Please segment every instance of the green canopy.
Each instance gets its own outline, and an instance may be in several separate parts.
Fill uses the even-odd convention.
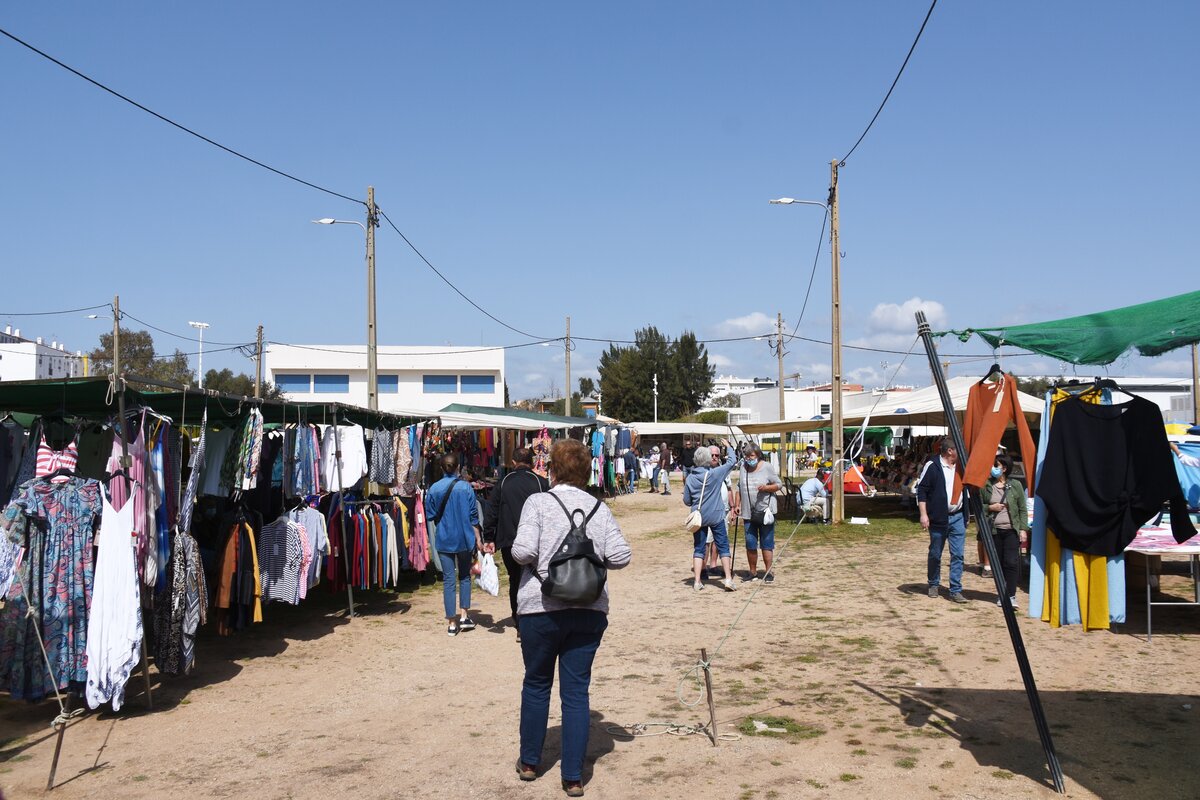
[[[158,392],[141,391],[127,388],[125,392],[126,408],[148,407],[182,424],[199,424],[205,408],[210,422],[238,423],[252,406],[259,406],[266,423],[305,422],[316,423],[351,422],[368,427],[393,427],[410,422],[413,418],[334,403],[299,403],[275,400],[265,400],[218,394],[198,389],[182,389]],[[55,414],[92,420],[102,420],[117,413],[118,405],[116,397],[110,394],[110,380],[106,377],[0,382],[0,411],[25,413],[40,416]]]
[[[1005,327],[975,328],[937,332],[934,336],[955,335],[965,343],[975,333],[994,347],[1008,345],[1043,354],[1074,364],[1105,365],[1111,363],[1132,347],[1143,356],[1156,356],[1200,341],[1200,290],[1142,304],[1054,321]]]

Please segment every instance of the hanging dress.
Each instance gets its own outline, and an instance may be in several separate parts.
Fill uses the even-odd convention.
[[[106,496],[101,492],[102,513],[99,531],[96,535],[97,548],[92,599],[88,622],[86,699],[89,707],[94,709],[110,700],[114,711],[119,710],[123,702],[125,685],[131,673],[139,662],[143,630],[139,588],[132,532],[132,507],[128,502],[119,511],[113,508]]]

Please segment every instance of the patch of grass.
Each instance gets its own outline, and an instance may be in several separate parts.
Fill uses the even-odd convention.
[[[816,738],[825,734],[826,730],[819,727],[800,723],[788,717],[770,716],[764,716],[756,718],[770,728],[783,729],[783,733],[772,731],[757,731],[754,725],[755,718],[747,717],[738,727],[738,731],[747,736],[759,736],[785,739],[793,741]]]
[[[846,783],[852,782],[861,779],[861,776],[851,773],[843,773],[839,776],[839,780]]]
[[[819,662],[819,657],[813,654],[805,654],[796,658],[795,660],[801,663],[805,663],[810,664]]]
[[[140,782],[148,780],[148,776],[143,774],[132,776],[132,780],[136,782]]]
[[[663,756],[653,756],[647,759],[647,763],[665,763],[667,759]]]
[[[805,780],[805,783],[810,786],[817,789],[822,789],[827,788],[827,785],[818,781],[810,778]]]
[[[778,766],[782,766],[783,762],[776,760],[770,760],[770,765],[778,767]]]
[[[917,764],[917,759],[910,757],[906,757],[895,760],[894,765],[903,769],[914,769]]]
[[[853,646],[859,650],[875,649],[877,643],[870,637],[864,635],[859,637],[845,637],[838,639],[841,643],[849,646]]]
[[[946,760],[939,764],[939,768],[945,769],[949,769],[954,767],[954,762],[951,760]]]
[[[865,749],[859,748],[851,751],[851,755],[858,756],[864,756],[868,755],[868,751]]]
[[[1014,773],[1010,772],[1006,770],[996,770],[991,773],[991,775],[996,778],[1006,780],[1010,780],[1015,777]]]

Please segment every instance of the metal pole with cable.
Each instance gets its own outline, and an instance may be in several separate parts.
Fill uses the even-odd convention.
[[[1006,624],[1039,736],[1056,789],[1060,793],[1065,793],[1064,779],[1017,621],[1015,611],[1009,598],[1016,587],[1005,587],[1002,570],[994,569],[993,575]],[[924,344],[934,380],[938,390],[945,415],[945,424],[960,456],[957,466],[958,473],[964,473],[968,450],[954,408],[933,340],[932,331],[922,310],[916,313],[917,331]],[[964,486],[965,501],[969,503],[970,510],[978,525],[980,536],[992,564],[1000,564],[992,534],[991,524],[984,511],[979,491]]]
[[[831,183],[829,193],[829,203],[831,219],[832,293],[832,355],[831,412],[833,477],[832,481],[833,497],[831,520],[834,525],[839,524],[844,520],[843,435],[841,341],[839,223],[839,203],[838,180],[839,159],[831,161]]]

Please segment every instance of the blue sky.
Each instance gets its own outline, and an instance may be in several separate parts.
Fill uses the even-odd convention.
[[[881,101],[928,7],[925,2],[464,3],[5,3],[0,26],[130,97],[245,154],[339,193],[361,198],[373,183],[378,203],[423,254],[479,304],[520,330],[559,337],[569,313],[575,335],[626,340],[645,324],[711,338],[768,332],[780,310],[790,329],[799,319],[822,218],[819,208],[768,206],[771,196],[825,199],[831,159],[845,155]],[[1194,291],[1198,178],[1196,88],[1200,5],[1081,2],[940,3],[899,85],[872,131],[840,172],[844,341],[907,351],[914,340],[913,308],[925,307],[936,327],[987,326],[1052,319]],[[273,175],[166,126],[4,38],[0,42],[0,259],[9,288],[0,313],[53,310],[103,303],[119,293],[125,311],[188,337],[187,319],[208,320],[205,365],[249,371],[250,362],[207,343],[251,341],[260,322],[270,340],[298,343],[365,342],[363,242],[358,227],[309,225],[317,217],[361,218],[361,207]],[[385,224],[377,239],[381,344],[517,345],[529,340],[489,320],[452,293]],[[533,346],[509,351],[509,382],[514,399],[563,388],[562,348]],[[93,346],[103,324],[75,315],[0,318],[0,322],[83,350]],[[764,341],[709,346],[720,371],[773,376],[776,362]],[[829,250],[825,243],[800,335],[829,339]],[[785,366],[805,383],[829,380],[829,347],[795,340]],[[1121,360],[1111,374],[1190,375],[1188,352]],[[846,377],[877,384],[905,357],[846,350]],[[929,372],[919,349],[904,362],[896,381],[925,385]],[[573,355],[574,374],[592,374],[602,345],[581,342]],[[1004,361],[1020,375],[1059,370],[1055,361],[1021,356]],[[944,345],[948,352],[988,354],[979,340]],[[192,343],[155,333],[160,351]],[[956,374],[987,369],[969,361]]]

